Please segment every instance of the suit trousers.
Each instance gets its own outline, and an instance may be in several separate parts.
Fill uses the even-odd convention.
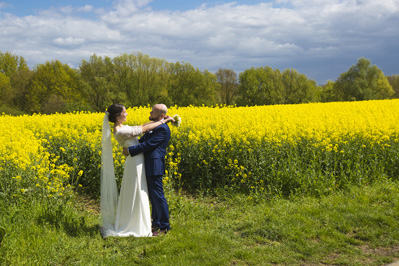
[[[152,207],[152,228],[158,228],[162,230],[170,230],[168,205],[164,194],[162,176],[147,176],[147,181],[149,197]]]

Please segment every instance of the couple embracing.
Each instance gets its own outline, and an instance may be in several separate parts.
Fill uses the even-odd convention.
[[[146,237],[164,234],[170,229],[168,205],[164,195],[162,177],[165,172],[165,161],[166,149],[170,136],[170,130],[167,123],[175,120],[167,115],[167,107],[163,104],[154,104],[149,118],[151,122],[138,126],[131,126],[123,125],[127,116],[126,108],[119,104],[113,104],[108,108],[104,117],[102,137],[102,160],[101,183],[101,213],[103,225],[101,231],[103,237],[114,236],[124,236]],[[112,150],[111,131],[109,122],[115,123],[113,133],[119,145],[123,146],[123,153],[126,157],[119,197],[115,179]],[[152,211],[150,216],[150,203],[151,202]],[[143,137],[137,138],[144,133]]]

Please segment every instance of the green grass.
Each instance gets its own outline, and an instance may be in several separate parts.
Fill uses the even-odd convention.
[[[399,182],[386,182],[371,186],[355,187],[318,198],[298,196],[290,198],[277,198],[255,203],[244,196],[237,195],[233,198],[223,199],[203,197],[197,198],[183,196],[173,192],[168,192],[168,199],[170,207],[172,230],[165,236],[149,238],[112,238],[102,239],[98,229],[98,217],[94,211],[82,210],[81,205],[71,206],[67,205],[50,210],[38,203],[28,202],[16,204],[0,202],[0,226],[6,233],[0,244],[0,265],[352,265],[384,265],[399,259]]]

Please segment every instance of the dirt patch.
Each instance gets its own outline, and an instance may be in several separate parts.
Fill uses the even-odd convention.
[[[391,258],[394,262],[395,261],[399,260],[399,246],[391,247],[382,247],[372,248],[368,245],[363,245],[358,247],[362,252],[365,255],[361,257],[363,258],[358,258],[357,261],[361,261],[364,265],[372,265],[378,258],[385,257]],[[333,261],[341,256],[338,254],[333,254],[329,256],[329,260]],[[325,265],[335,265],[333,264],[322,264]]]
[[[363,245],[358,247],[364,255],[359,258],[355,258],[356,262],[360,262],[364,265],[373,265],[377,258],[386,257],[390,258],[394,261],[399,261],[399,246],[393,247],[384,247],[372,248],[367,245]],[[340,263],[335,264],[334,261],[340,258],[342,255],[336,253],[332,253],[325,259],[317,263],[307,263],[305,262],[299,265],[304,266],[320,266],[318,265],[327,266],[334,266],[343,265]]]
[[[365,254],[367,254],[370,259],[369,260],[369,261],[373,261],[373,257],[374,258],[378,256],[383,257],[388,257],[393,259],[393,261],[398,261],[399,259],[399,246],[393,247],[385,247],[371,248],[371,247],[367,245],[364,245],[359,247],[359,249]]]
[[[399,246],[393,247],[387,247],[371,248],[367,245],[363,245],[365,246],[360,246],[359,249],[361,249],[363,253],[368,254],[377,254],[383,256],[391,257],[394,258],[399,259]]]
[[[84,194],[76,194],[75,199],[75,203],[78,208],[82,211],[87,211],[97,215],[100,213],[100,207],[99,200],[94,197],[95,196]]]

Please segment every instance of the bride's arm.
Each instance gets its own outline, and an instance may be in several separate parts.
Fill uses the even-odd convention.
[[[165,123],[172,121],[174,121],[174,120],[171,116],[167,115],[166,115],[163,120],[164,120]],[[140,125],[142,126],[149,125],[157,122],[159,121],[152,121],[148,122],[144,124]]]
[[[148,122],[142,125],[140,126],[143,126],[148,125],[156,122],[153,121],[149,121],[151,122]]]
[[[163,120],[154,122],[150,122],[142,125],[136,126],[127,126],[121,127],[115,132],[115,136],[118,136],[118,138],[123,139],[128,139],[132,137],[137,137],[141,135],[143,133],[145,133],[154,129],[159,126],[163,123],[168,123],[166,122],[174,121],[174,119],[168,116],[166,116]]]
[[[162,120],[158,121],[154,121],[146,123],[142,125],[141,124],[142,132],[144,133],[150,131],[154,129],[160,125],[164,123],[167,123],[175,120],[172,118],[173,117],[167,116]]]

